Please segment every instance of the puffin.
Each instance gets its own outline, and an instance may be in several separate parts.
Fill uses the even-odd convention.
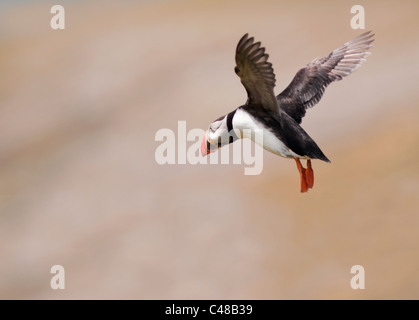
[[[201,155],[205,156],[222,147],[239,139],[248,138],[259,144],[265,149],[275,154],[288,159],[294,159],[300,176],[301,192],[305,193],[314,186],[314,174],[311,160],[318,159],[326,162],[330,161],[316,143],[300,125],[307,109],[312,107],[320,101],[327,86],[334,81],[338,81],[352,73],[365,61],[374,40],[374,35],[371,30],[362,34],[321,58],[316,58],[298,71],[288,86],[279,94],[275,97],[274,90],[276,80],[273,68],[264,47],[247,33],[240,39],[236,47],[235,58],[236,65],[234,69],[247,93],[247,99],[246,103],[227,114],[218,118],[210,124],[204,135],[201,145]],[[262,139],[255,139],[255,131],[262,132]],[[302,165],[301,160],[306,160],[306,167]]]

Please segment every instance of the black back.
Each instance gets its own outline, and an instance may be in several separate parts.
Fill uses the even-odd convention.
[[[255,108],[245,105],[240,108],[245,110],[261,123],[263,125],[265,130],[269,130],[289,148],[298,155],[303,156],[307,156],[312,159],[317,159],[329,162],[331,161],[329,160],[314,141],[294,119],[286,113],[280,110],[280,113],[260,108]]]

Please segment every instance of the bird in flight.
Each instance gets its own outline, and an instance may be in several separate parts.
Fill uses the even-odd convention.
[[[374,34],[371,31],[364,33],[323,57],[315,59],[298,71],[287,88],[278,95],[274,94],[275,76],[272,66],[265,51],[260,42],[254,42],[254,38],[246,34],[239,41],[236,49],[235,58],[236,63],[235,72],[239,77],[246,90],[248,98],[245,104],[212,122],[206,132],[201,144],[201,152],[204,156],[215,150],[240,138],[249,138],[258,143],[255,135],[247,133],[262,130],[263,148],[273,153],[283,157],[295,160],[300,176],[301,192],[307,192],[314,184],[314,175],[311,160],[316,159],[330,162],[315,142],[300,125],[308,107],[312,107],[319,102],[326,88],[331,82],[340,80],[357,69],[370,53],[368,52],[374,39]],[[307,160],[307,165],[304,169],[300,159]]]

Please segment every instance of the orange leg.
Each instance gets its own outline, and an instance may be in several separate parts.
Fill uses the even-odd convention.
[[[306,171],[307,187],[309,188],[313,188],[314,182],[314,173],[311,164],[311,160],[307,160],[307,173]]]
[[[307,184],[306,170],[302,165],[299,159],[298,158],[294,158],[294,159],[296,162],[298,170],[299,170],[301,183],[301,191],[302,193],[307,192],[308,189]]]

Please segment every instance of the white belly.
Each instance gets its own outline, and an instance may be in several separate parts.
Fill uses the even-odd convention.
[[[248,113],[240,109],[238,109],[235,114],[233,120],[233,128],[240,130],[240,135],[236,134],[241,138],[248,138],[261,146],[265,149],[273,153],[281,156],[287,158],[309,158],[307,157],[298,155],[289,148],[280,140],[277,137],[272,131],[265,127],[253,117]],[[263,140],[256,138],[259,133],[263,138]]]

